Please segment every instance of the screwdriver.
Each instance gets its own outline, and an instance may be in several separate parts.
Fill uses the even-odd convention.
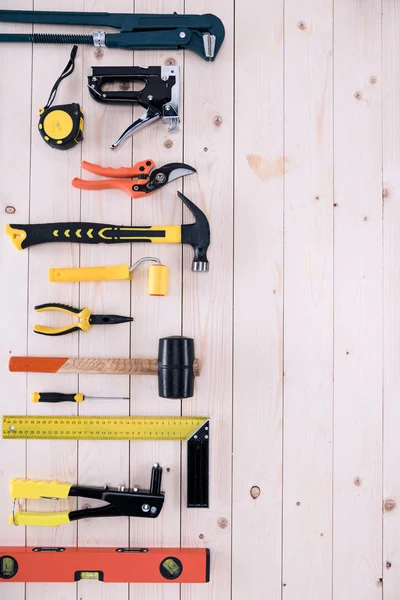
[[[33,392],[31,396],[32,402],[45,402],[49,403],[68,402],[82,402],[86,399],[91,400],[129,400],[129,397],[96,397],[86,396],[80,393],[73,394],[57,393],[50,392],[48,393]]]

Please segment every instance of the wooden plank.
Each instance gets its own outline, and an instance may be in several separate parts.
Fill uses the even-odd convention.
[[[369,600],[382,598],[381,572],[382,550],[382,188],[381,95],[381,5],[370,1],[363,3],[335,2],[335,59],[334,128],[335,150],[335,334],[334,489],[333,594],[335,599],[345,600],[357,597]]]
[[[332,566],[332,472],[333,344],[333,192],[332,165],[333,152],[332,79],[332,37],[333,17],[331,0],[310,2],[285,0],[285,211],[284,292],[284,372],[283,557],[283,590],[285,599],[317,597],[327,599],[331,597]]]
[[[31,194],[30,223],[75,220],[79,219],[79,194],[69,184],[79,167],[82,148],[78,147],[66,153],[55,151],[46,145],[37,132],[38,109],[43,106],[55,81],[67,64],[71,50],[70,46],[58,46],[36,45],[33,49],[32,75],[33,81],[32,92]],[[74,334],[49,339],[32,332],[33,324],[40,322],[56,325],[61,322],[57,315],[34,314],[33,307],[37,304],[48,302],[60,302],[78,307],[78,290],[71,284],[59,286],[48,282],[48,267],[71,266],[78,257],[78,247],[61,244],[52,246],[45,245],[29,250],[28,355],[50,354],[55,355],[76,355],[78,348],[78,339]],[[29,441],[27,445],[27,477],[32,478],[76,482],[77,443],[72,442]],[[77,377],[73,375],[59,375],[28,374],[28,414],[76,414],[76,408],[72,405],[36,405],[29,400],[32,391],[73,391],[77,385]],[[75,545],[77,526],[72,523],[69,527],[47,528],[27,528],[26,540],[29,545]],[[55,105],[73,101],[81,102],[82,90],[81,83],[82,53],[78,52],[75,73],[60,86]],[[53,598],[55,593],[61,594],[68,600],[75,600],[75,586],[63,584],[57,586],[44,584],[26,585],[26,597],[30,600]],[[65,0],[54,2],[42,0],[35,3],[35,10],[81,10],[83,2],[76,0],[72,3]],[[47,500],[26,502],[29,510],[61,510],[76,507],[76,501],[63,501],[52,504]],[[49,31],[48,26],[35,26],[34,31]],[[64,32],[71,28],[62,28]]]
[[[234,3],[230,0],[219,1],[218,6],[205,0],[186,0],[185,12],[190,14],[214,12],[222,19],[226,30],[225,41],[215,62],[208,62],[187,51],[185,58],[185,120],[184,141],[185,161],[196,166],[200,177],[188,177],[184,183],[185,194],[205,212],[210,222],[212,240],[209,253],[210,269],[208,274],[191,272],[193,253],[191,248],[184,248],[183,277],[183,333],[195,338],[196,352],[202,363],[202,372],[196,383],[195,396],[192,401],[183,403],[183,415],[207,414],[211,417],[210,472],[210,510],[186,508],[186,488],[182,488],[182,545],[208,547],[211,551],[211,580],[209,586],[194,586],[182,585],[182,600],[199,600],[205,598],[224,600],[231,597],[231,526],[232,414],[232,338],[233,232],[233,83]],[[185,222],[194,222],[186,209],[184,215]],[[183,469],[185,474],[186,458],[183,453]]]
[[[107,167],[130,166],[132,147],[130,140],[116,150],[111,150],[110,146],[131,121],[131,106],[119,107],[97,103],[89,95],[86,87],[88,70],[91,66],[132,65],[133,54],[124,50],[97,49],[90,47],[85,49],[83,74],[84,94],[84,106],[86,121],[86,137],[83,147],[83,159]],[[94,485],[129,486],[129,442],[94,442],[86,441],[79,443],[78,471],[80,484]],[[131,202],[129,196],[118,190],[81,191],[81,220],[109,223],[130,224]],[[130,315],[130,296],[129,283],[122,281],[86,282],[80,284],[80,304],[99,314],[111,314]],[[131,332],[130,324],[93,327],[88,333],[80,336],[79,356],[128,358]],[[129,520],[126,516],[113,519],[108,518],[83,520],[78,523],[79,546],[128,546]],[[129,375],[80,375],[79,380],[80,390],[86,395],[129,397]],[[115,245],[81,246],[80,266],[99,266],[129,264],[130,258],[129,244]],[[83,415],[129,415],[129,402],[122,400],[109,402],[83,403],[78,412]],[[105,584],[95,591],[98,599],[125,600],[129,595],[128,584]],[[106,9],[113,12],[132,13],[134,4],[132,0],[118,0]],[[93,592],[89,582],[80,582],[78,586],[79,596],[90,597]],[[91,11],[104,11],[104,2],[95,1],[84,7]],[[78,503],[80,508],[98,505],[102,503],[83,499]],[[99,179],[83,170],[80,176],[86,179]],[[87,34],[94,28],[88,28]]]
[[[398,479],[398,472],[400,456],[399,437],[400,413],[398,400],[400,387],[399,372],[399,363],[400,355],[398,339],[398,333],[400,329],[398,301],[400,291],[399,278],[400,239],[399,235],[400,213],[399,204],[400,182],[399,171],[400,151],[398,142],[400,131],[400,124],[398,107],[400,95],[399,89],[400,81],[399,73],[400,65],[399,55],[400,43],[399,31],[400,17],[398,3],[391,0],[383,0],[382,43],[382,84],[383,158],[383,265],[384,281],[383,294],[384,336],[383,351],[384,369],[383,373],[384,405],[384,441],[383,452],[384,456],[383,519],[383,561],[382,572],[385,600],[395,600],[400,586],[400,520],[397,506],[400,495],[400,485]]]
[[[182,250],[180,245],[148,244],[132,244],[132,263],[143,256],[157,256],[169,269],[169,294],[165,297],[150,297],[147,293],[147,264],[142,265],[133,275],[131,287],[132,314],[136,317],[131,342],[131,357],[147,356],[157,358],[159,338],[170,335],[179,335],[181,331],[181,292]],[[154,521],[137,519],[130,531],[130,542],[132,546],[180,546],[180,491],[181,479],[180,462],[181,444],[174,442],[140,442],[131,444],[130,458],[132,483],[148,486],[152,464],[159,462],[163,468],[162,490],[165,494],[165,502],[161,515]],[[133,162],[152,157],[158,167],[170,162],[183,162],[183,118],[179,130],[169,132],[166,124],[159,122],[133,134]],[[182,190],[182,180],[176,180],[151,196],[132,202],[132,224],[181,224],[181,203],[176,194],[177,189]],[[157,377],[136,376],[131,378],[131,413],[138,415],[180,415],[181,401],[162,399],[158,396]],[[167,65],[180,67],[181,91],[183,79],[183,51],[135,51],[135,65]],[[180,586],[165,586],[158,584],[131,584],[131,595],[146,600],[178,600],[180,596]],[[135,0],[136,13],[184,13],[184,0]],[[143,108],[139,107],[135,112],[135,118],[143,113]],[[181,115],[183,115],[183,95],[181,95]],[[183,403],[191,403],[190,398]]]
[[[283,255],[283,2],[279,0],[269,3],[258,0],[236,3],[235,22],[235,236],[234,326],[233,499],[232,598],[239,600],[246,597],[262,597],[268,580],[268,593],[271,598],[281,598],[282,445]],[[252,42],[248,36],[248,12],[253,15]],[[263,577],[254,577],[255,573],[262,573]]]
[[[0,161],[2,177],[1,182],[1,230],[4,231],[5,224],[12,222],[27,222],[29,218],[29,173],[30,151],[30,109],[32,49],[30,45],[18,45],[4,44],[0,56],[0,93],[2,100],[2,110],[0,114]],[[17,412],[24,414],[26,410],[26,375],[9,373],[7,364],[10,354],[27,351],[26,329],[27,325],[27,300],[28,253],[16,252],[10,244],[10,240],[3,234],[0,238],[0,269],[1,281],[5,283],[5,289],[1,299],[2,315],[2,343],[0,347],[0,369],[3,397],[3,410],[8,406]],[[26,442],[20,441],[11,449],[7,441],[0,440],[0,454],[2,458],[0,472],[0,504],[2,508],[0,523],[0,536],[3,545],[25,545],[25,529],[20,527],[11,527],[8,523],[12,503],[9,492],[9,482],[14,477],[24,477],[26,472]],[[10,600],[23,600],[25,596],[25,584],[14,584],[9,587],[7,595]],[[30,25],[4,25],[3,32],[24,33],[32,31]],[[21,4],[21,9],[32,9],[32,0],[24,0]],[[20,83],[18,94],[13,82],[16,71],[19,75]],[[4,9],[12,8],[13,0],[7,0],[3,5]]]

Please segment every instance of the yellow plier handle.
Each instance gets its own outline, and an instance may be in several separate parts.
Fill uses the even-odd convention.
[[[57,336],[80,330],[86,332],[91,326],[90,320],[91,314],[88,308],[78,309],[62,304],[56,303],[48,303],[35,306],[34,310],[37,312],[42,312],[47,310],[64,312],[71,315],[75,316],[80,320],[64,327],[55,328],[41,325],[35,325],[33,329],[34,332],[45,335]]]
[[[43,480],[17,478],[13,478],[10,483],[10,496],[15,500],[22,498],[27,499],[54,498],[60,499],[68,497],[72,484],[63,482]]]
[[[55,527],[59,525],[70,523],[69,513],[68,511],[56,512],[42,512],[18,511],[9,516],[9,524],[12,525],[41,526],[50,526]]]
[[[22,499],[57,498],[68,498],[72,484],[55,481],[37,480],[15,478],[10,481],[10,496],[15,500]],[[15,511],[9,518],[9,523],[13,525],[42,526],[56,526],[69,523],[70,521],[69,511],[53,512],[34,512]]]

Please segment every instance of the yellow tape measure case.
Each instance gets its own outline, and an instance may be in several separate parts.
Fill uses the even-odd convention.
[[[39,109],[39,121],[38,126],[39,132],[42,137],[51,147],[64,150],[72,148],[83,139],[83,132],[84,118],[82,110],[79,104],[75,103],[54,106]]]

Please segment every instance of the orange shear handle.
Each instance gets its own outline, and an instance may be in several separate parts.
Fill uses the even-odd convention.
[[[78,178],[74,178],[72,181],[72,186],[79,189],[92,190],[119,189],[129,194],[132,198],[136,198],[145,196],[147,194],[143,191],[133,189],[135,183],[131,180],[108,179],[102,180],[86,180]]]
[[[154,161],[150,159],[146,159],[137,163],[131,167],[122,167],[116,168],[108,167],[104,167],[85,161],[81,163],[82,168],[85,170],[101,176],[122,178],[137,177],[147,175],[152,171],[155,165]]]

